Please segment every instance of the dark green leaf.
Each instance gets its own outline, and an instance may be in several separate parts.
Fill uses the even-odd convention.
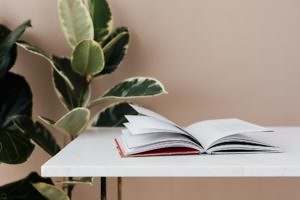
[[[6,59],[2,61],[0,61],[0,78],[14,65],[16,60],[17,54],[17,48],[15,44],[10,51],[9,51]],[[6,26],[2,25],[0,25],[0,45],[4,40],[7,37],[11,31]],[[0,59],[1,57],[1,52],[5,50],[5,51],[7,50],[3,48],[2,51],[0,48]],[[1,64],[2,63],[4,64]],[[4,70],[1,70],[2,69]]]
[[[31,142],[29,138],[24,135],[20,130],[14,127],[6,127],[8,128],[3,129],[5,128],[0,129],[0,162],[6,163],[9,164],[17,164],[25,162],[34,150],[34,146]]]
[[[11,117],[15,115],[25,115],[31,117],[32,111],[32,95],[31,90],[28,84],[24,78],[22,76],[9,72],[1,79],[0,80],[0,89],[2,98],[0,98],[0,127],[4,128],[9,122]]]
[[[0,42],[1,44],[3,40],[4,42],[4,39],[8,36],[11,31],[8,27],[5,26],[0,24]]]
[[[70,110],[77,107],[85,107],[88,102],[90,98],[91,92],[90,86],[88,82],[85,77],[81,76],[77,73],[72,70],[71,63],[69,59],[67,58],[53,57],[54,62],[57,68],[63,72],[69,79],[73,85],[74,89],[72,90],[66,82],[57,72],[53,70],[53,78],[56,91],[66,107]]]
[[[25,162],[31,154],[34,148],[34,146],[26,135],[14,126],[12,122],[13,117],[17,115],[23,115],[31,117],[32,111],[32,94],[29,86],[26,81],[22,76],[9,72],[0,80],[0,89],[2,98],[0,98],[0,162],[11,164],[20,163]]]
[[[124,115],[137,115],[138,113],[127,103],[121,103],[110,107],[106,109],[102,112],[97,115],[94,122],[93,121],[93,126],[98,127],[119,127],[123,126],[123,123],[127,122],[126,117],[125,119]]]
[[[96,76],[107,74],[112,72],[115,71],[123,59],[127,52],[129,41],[129,33],[127,28],[125,27],[119,27],[111,33],[107,39],[103,42],[103,46],[105,61],[105,65],[103,70],[98,74]]]
[[[15,62],[16,56],[16,43],[17,41],[22,35],[26,29],[26,28],[31,27],[31,25],[30,20],[26,21],[11,32],[5,37],[4,37],[0,43],[0,77],[1,77],[7,72],[8,72]],[[3,29],[1,34],[4,35],[8,33],[8,29],[6,29],[6,31],[4,26],[0,27]]]
[[[53,156],[59,152],[60,150],[60,148],[55,139],[51,134],[41,123],[37,122],[35,124],[35,131],[34,135],[31,136],[31,139],[44,149],[49,155]]]
[[[111,31],[112,23],[112,18],[110,9],[108,4],[106,0],[88,0],[88,4],[90,13],[93,21],[94,29],[94,38],[97,42],[101,42],[109,33]]]
[[[51,134],[42,124],[38,122],[34,123],[31,118],[28,117],[23,115],[24,116],[17,116],[12,119],[15,124],[20,130],[22,132],[29,138],[31,139],[50,155],[53,156],[60,151],[60,148]]]
[[[53,182],[48,178],[43,178],[39,176],[36,172],[34,172],[30,174],[30,175],[23,179],[0,187],[0,199],[3,200],[48,200],[40,194],[33,186],[32,184],[42,182],[49,184],[53,184]]]

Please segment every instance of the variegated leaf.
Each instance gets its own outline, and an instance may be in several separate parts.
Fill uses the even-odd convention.
[[[72,137],[76,137],[81,131],[85,129],[88,124],[90,117],[90,112],[89,110],[85,108],[80,107],[72,110],[66,114],[62,117],[54,124],[57,128],[62,130],[69,134]]]
[[[113,87],[113,88],[105,92],[103,96],[99,98],[94,100],[90,103],[89,107],[91,107],[95,106],[99,104],[105,103],[108,101],[112,103],[128,100],[136,98],[147,97],[156,96],[167,93],[162,84],[162,83],[157,80],[153,78],[145,77],[137,77],[133,78],[127,79]]]
[[[127,103],[119,103],[121,104],[117,104],[105,109],[105,110],[96,115],[96,117],[95,117],[92,125],[96,127],[119,127],[123,126],[123,123],[127,122],[125,115],[137,115],[138,113]]]
[[[82,0],[58,0],[58,10],[61,27],[66,38],[71,48],[75,48],[76,45],[80,42],[84,40],[93,40],[94,38],[94,31],[93,22],[90,14],[87,8],[84,4]]]
[[[35,183],[33,184],[34,188],[42,194],[46,199],[51,200],[69,200],[69,198],[67,194],[53,185],[48,184],[43,182],[38,182],[40,183]]]
[[[99,44],[96,42],[92,40],[85,40],[81,42],[75,47],[75,48],[73,52],[72,59],[71,58],[72,66],[73,70],[79,74],[85,77],[99,73],[103,70],[104,64],[104,56],[103,51]]]
[[[57,127],[56,125],[55,127],[55,121],[42,116],[38,116],[38,121],[49,130],[52,131],[56,131],[68,137],[70,136],[66,131],[62,129]]]
[[[42,50],[35,46],[27,42],[23,41],[19,41],[18,40],[17,45],[29,52],[36,55],[40,56],[45,59],[50,63],[53,68],[62,79],[68,84],[71,89],[74,89],[73,85],[69,79],[63,72],[62,70],[57,68],[54,62],[50,56]]]
[[[106,36],[110,33],[112,29],[113,23],[112,17],[109,5],[106,0],[87,0],[90,13],[93,22],[94,28],[94,39],[98,42],[99,42],[103,41]]]
[[[112,72],[115,71],[123,59],[127,52],[128,47],[129,43],[129,38],[130,40],[128,29],[125,27],[119,27],[110,34],[109,37],[104,40],[102,44],[104,52],[105,61],[105,65],[103,70],[95,76],[97,76],[107,74]]]
[[[54,184],[50,178],[43,178],[40,176],[35,172],[31,172],[28,176],[19,180],[1,186],[0,189],[0,199],[3,200],[46,200],[46,198],[41,195],[33,186],[32,184],[42,182],[50,184]]]
[[[85,107],[88,103],[90,99],[91,93],[91,89],[90,84],[87,80],[86,77],[84,77],[73,71],[70,60],[68,58],[64,58],[56,57],[55,56],[52,58],[57,69],[61,70],[69,79],[73,85],[73,89],[69,87],[69,86],[64,80],[57,72],[56,70],[53,70],[53,81],[55,89],[56,92],[59,98],[68,110],[71,110],[77,107]]]

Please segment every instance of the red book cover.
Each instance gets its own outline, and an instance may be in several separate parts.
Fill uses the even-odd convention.
[[[191,148],[183,147],[173,147],[157,149],[143,152],[126,156],[125,155],[124,151],[119,143],[117,139],[115,139],[115,142],[119,153],[121,157],[136,157],[155,156],[162,156],[181,155],[194,155],[199,154],[199,151]]]

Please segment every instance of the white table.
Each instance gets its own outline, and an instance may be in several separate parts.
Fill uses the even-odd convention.
[[[81,135],[48,161],[41,167],[41,174],[45,177],[101,177],[101,195],[104,200],[106,197],[106,177],[118,177],[119,187],[119,198],[121,190],[121,177],[296,177],[300,176],[300,127],[274,127],[277,133],[266,135],[265,139],[271,143],[280,146],[284,152],[283,153],[261,154],[202,155],[180,156],[151,157],[135,158],[121,158],[118,153],[115,147],[114,138],[120,134],[120,129],[116,128],[92,129]]]

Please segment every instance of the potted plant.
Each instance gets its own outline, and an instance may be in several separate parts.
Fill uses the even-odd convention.
[[[117,69],[124,57],[127,51],[130,39],[128,28],[124,27],[113,28],[112,17],[108,3],[104,0],[58,0],[58,10],[61,27],[67,41],[72,50],[70,57],[61,57],[54,55],[49,55],[35,46],[25,41],[20,41],[17,37],[14,41],[13,48],[18,45],[28,51],[44,58],[51,64],[53,81],[54,88],[58,97],[66,109],[66,113],[57,120],[49,119],[45,117],[39,117],[39,122],[34,123],[26,118],[21,118],[13,123],[21,132],[29,129],[33,132],[39,131],[45,134],[45,138],[52,141],[48,143],[55,146],[57,152],[59,148],[52,137],[48,130],[54,130],[66,136],[68,142],[74,139],[87,128],[92,125],[97,127],[106,126],[121,126],[124,119],[124,114],[134,114],[135,113],[126,102],[139,98],[150,97],[165,94],[166,92],[163,85],[156,79],[148,77],[135,77],[124,80],[106,91],[103,95],[95,99],[91,99],[91,84],[93,80],[113,72]],[[77,179],[71,177],[63,181],[63,186],[64,192],[53,186],[48,179],[40,181],[28,182],[33,183],[35,189],[48,199],[58,199],[58,196],[63,199],[67,199],[71,198],[72,191],[75,183],[88,182],[93,180],[89,178]],[[9,49],[10,57],[14,56],[14,48]],[[6,58],[7,54],[0,54],[0,58]],[[17,182],[10,185],[14,187],[20,183]],[[34,140],[30,136],[28,140]],[[2,192],[2,194],[8,195],[8,193]],[[4,186],[0,191],[1,196],[1,190],[8,186]],[[39,145],[39,140],[35,142]]]

